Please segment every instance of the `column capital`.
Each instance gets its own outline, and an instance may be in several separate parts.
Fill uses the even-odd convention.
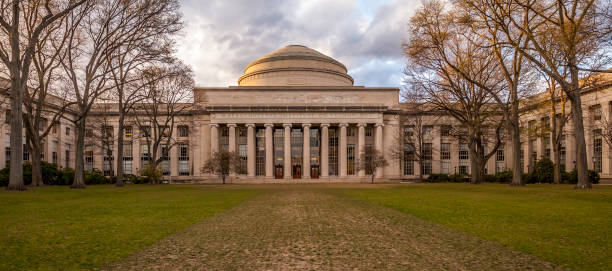
[[[267,128],[268,127],[274,127],[274,124],[272,123],[266,123],[263,125]]]
[[[367,123],[358,123],[357,126],[360,127],[366,127],[367,125]]]
[[[290,123],[285,123],[284,122],[283,127],[287,127],[291,128],[292,126],[292,124]]]
[[[381,127],[385,125],[382,123],[375,123],[374,125],[377,127]]]
[[[213,127],[219,127],[219,124],[217,123],[211,123],[210,126]]]
[[[237,125],[234,123],[227,123],[229,124],[225,124],[229,127],[234,127],[234,129]]]
[[[328,127],[331,125],[328,123],[321,123],[320,126],[323,127]]]
[[[348,123],[339,123],[339,125],[337,126],[342,127],[348,127],[349,126]]]
[[[307,127],[311,127],[311,124],[309,123],[302,123],[302,126],[303,128]]]
[[[255,127],[255,124],[253,123],[248,123],[244,125],[247,127]]]

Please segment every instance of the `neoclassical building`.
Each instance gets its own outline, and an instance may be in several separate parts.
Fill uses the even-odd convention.
[[[468,146],[450,135],[449,130],[458,124],[451,117],[442,115],[431,115],[424,117],[425,143],[423,149],[425,160],[421,168],[415,161],[397,158],[397,151],[409,152],[400,141],[403,136],[413,133],[410,104],[400,103],[399,88],[354,86],[354,81],[343,64],[317,51],[301,45],[290,45],[272,52],[247,65],[236,86],[224,87],[198,87],[193,90],[193,103],[187,111],[177,117],[177,123],[172,135],[177,143],[167,153],[161,166],[166,180],[174,182],[219,182],[218,177],[200,172],[201,168],[214,152],[223,150],[237,152],[246,171],[233,175],[231,182],[353,182],[368,181],[370,172],[357,168],[359,157],[378,150],[388,159],[389,165],[375,172],[376,178],[392,181],[416,178],[419,174],[444,173],[470,173]],[[603,179],[612,178],[612,162],[610,148],[602,139],[599,121],[612,114],[612,88],[586,90],[583,97],[590,168],[600,171]],[[141,137],[142,127],[127,126],[124,135],[117,135],[117,112],[94,108],[89,122],[105,118],[107,134],[124,137],[123,165],[126,173],[136,174],[148,161],[148,150]],[[509,153],[509,139],[487,163],[487,173],[493,173],[510,169],[511,155],[521,155],[525,173],[542,157],[551,157],[550,137],[540,133],[536,136],[525,132],[521,154]],[[74,167],[74,130],[69,112],[53,129],[44,144],[43,159],[63,167]],[[107,148],[93,143],[85,149],[85,169],[99,168],[106,175],[113,175],[116,167],[116,139]],[[526,108],[521,117],[526,126],[546,125],[549,111],[546,107]],[[573,169],[575,159],[570,122],[566,125],[562,156],[562,161],[568,170]],[[5,123],[2,127],[6,152],[0,154],[0,161],[8,163],[9,125]],[[528,99],[546,101],[545,96],[539,95]],[[29,159],[29,154],[24,153],[24,159]]]

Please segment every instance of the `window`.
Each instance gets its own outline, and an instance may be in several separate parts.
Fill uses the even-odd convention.
[[[347,175],[354,175],[355,173],[355,145],[353,144],[348,144],[347,147]]]
[[[93,169],[94,156],[93,155],[93,146],[91,145],[89,145],[85,147],[85,166],[84,164],[85,170],[92,171]]]
[[[598,130],[593,131],[594,136],[593,137],[593,164],[594,170],[600,173],[602,172],[602,141],[601,130],[597,129]]]
[[[124,129],[124,137],[129,138],[131,138],[133,134],[133,131],[132,126],[125,126]]]
[[[347,127],[347,136],[350,137],[354,137],[355,135],[355,130],[357,130],[353,128],[355,127]]]
[[[219,144],[219,151],[222,152],[228,152],[229,150],[229,129],[226,125],[225,127],[220,127]]]
[[[544,149],[544,157],[548,159],[551,159],[551,139],[549,134],[547,134],[543,137]]]
[[[104,126],[102,130],[102,135],[104,139],[111,140],[112,142],[113,134],[113,127],[111,126]]]
[[[274,136],[273,140],[274,152],[274,161],[275,171],[279,174],[275,174],[275,177],[276,176],[283,173],[284,163],[284,129],[274,129]]]
[[[182,145],[179,145],[179,155],[178,159],[179,161],[178,168],[179,172],[179,176],[189,176],[190,174],[189,159],[188,145],[184,144],[180,144]]]
[[[68,127],[67,126],[65,131],[67,132],[65,132],[66,136],[69,136],[70,134],[70,128]]]
[[[229,137],[229,131],[228,127],[225,127],[221,128],[221,134],[220,132],[221,137]]]
[[[141,136],[148,137],[150,136],[150,126],[141,126],[140,129]]]
[[[468,162],[469,156],[469,152],[468,145],[464,143],[460,143],[459,146],[459,174],[469,174],[469,160]]]
[[[367,137],[371,137],[372,135],[372,128],[368,126],[366,126],[365,129],[365,136]]]
[[[161,165],[162,175],[165,176],[169,176],[170,174],[170,160],[169,149],[167,145],[162,145],[161,148],[161,159],[162,157]]]
[[[525,161],[524,158],[525,160],[524,150],[522,145],[521,143],[520,157],[520,161],[521,165],[520,163],[521,172],[524,172]]]
[[[238,173],[242,174],[247,174],[248,153],[248,148],[247,144],[239,144],[238,147],[238,153],[240,157],[240,166],[241,172]]]
[[[601,120],[602,116],[601,105],[594,105],[593,107],[592,105],[590,109],[592,117],[594,121],[598,121]]]
[[[315,128],[311,128],[310,131],[310,165],[312,170],[307,169],[311,171],[311,177],[314,178],[318,178],[319,172],[320,147],[320,138],[319,129]]]
[[[404,146],[404,157],[403,161],[404,169],[404,175],[414,175],[414,145],[413,145],[409,143],[405,143]],[[371,149],[371,144],[370,147]]]
[[[451,131],[452,127],[451,125],[442,125],[440,128],[440,132],[442,137],[449,136],[450,136]]]
[[[5,123],[9,124],[10,123],[12,118],[11,115],[11,110],[9,109],[10,110],[6,110],[5,113]]]
[[[86,129],[85,132],[86,137],[92,137],[94,136],[93,131],[93,129]]]
[[[71,149],[71,144],[66,144],[65,149],[65,167],[68,167],[68,169],[71,165],[70,161],[71,161],[70,157]]]
[[[185,125],[180,125],[182,126],[178,126],[179,137],[187,137],[189,134],[189,127]]]
[[[404,137],[412,137],[414,134],[414,126],[411,125],[409,126],[404,127],[404,132],[403,130]]]
[[[113,164],[114,159],[113,152],[113,145],[112,145],[107,144],[103,145],[103,156],[104,154],[103,163],[103,175],[106,176],[113,176],[114,174],[114,168]]]
[[[147,143],[141,142],[140,147],[140,151],[141,167],[144,168],[149,165],[149,150],[148,145],[145,144]]]
[[[429,125],[426,125],[422,127],[423,137],[428,137],[432,135],[433,130],[433,126]]]
[[[165,137],[170,137],[172,132],[170,128],[171,127],[165,126],[159,126],[159,130],[161,134]]]
[[[499,172],[501,172],[505,170],[505,152],[504,154],[505,149],[505,145],[503,144],[501,144],[498,149],[496,153],[496,173]]]
[[[265,129],[257,129],[255,141],[256,147],[256,176],[265,176],[265,153],[266,155],[265,148]]]
[[[530,120],[528,123],[528,129],[529,137],[536,137],[537,133],[536,121],[534,120]]]
[[[560,164],[564,166],[566,165],[566,151],[565,140],[565,136],[563,135],[560,140],[560,147],[559,151],[560,155]]]
[[[53,134],[57,134],[58,132],[58,130],[59,122],[55,121],[57,122],[54,122],[51,128]]]
[[[47,119],[45,118],[41,118],[41,119],[38,124],[38,127],[39,131],[43,131],[47,126]]]
[[[536,139],[533,139],[529,141],[531,151],[529,167],[530,171],[537,161],[537,156]]]
[[[58,164],[58,151],[57,153],[58,142],[59,141],[56,140],[52,141],[52,147],[51,145],[52,151],[52,163],[56,165]]]
[[[123,169],[125,174],[131,174],[132,172],[133,155],[132,146],[132,142],[125,142],[123,146]]]
[[[450,147],[450,143],[441,143],[440,148],[441,173],[444,174],[449,174],[450,172],[450,160],[451,156]]]
[[[433,158],[432,143],[423,143],[422,155],[423,161],[422,166],[423,164],[422,173],[423,174],[427,175],[432,173],[432,160]]]
[[[291,166],[292,164],[291,171],[293,177],[298,178],[302,176],[303,148],[303,139],[304,139],[303,135],[302,130],[298,128],[299,129],[291,129],[290,138],[291,152]]]
[[[29,151],[25,142],[25,136],[23,139],[23,143],[24,142],[22,146],[23,146],[23,160],[25,161],[29,161]]]
[[[329,128],[329,154],[328,152],[329,160],[329,176],[337,176],[339,171],[338,168],[338,138],[337,129],[333,128]]]

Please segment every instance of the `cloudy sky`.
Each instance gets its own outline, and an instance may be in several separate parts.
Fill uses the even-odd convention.
[[[419,4],[420,0],[182,0],[182,10],[186,25],[178,44],[178,56],[193,67],[197,86],[220,87],[235,85],[245,66],[256,59],[272,51],[290,44],[301,44],[317,50],[338,60],[346,65],[350,74],[355,80],[355,85],[395,87],[399,87],[402,79],[403,59],[401,52],[401,43],[406,37],[408,21],[414,10]]]

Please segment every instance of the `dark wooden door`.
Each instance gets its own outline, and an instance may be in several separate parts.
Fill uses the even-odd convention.
[[[301,165],[294,165],[293,168],[293,178],[296,179],[300,179],[302,174],[301,169]]]
[[[317,165],[313,165],[311,168],[311,178],[314,179],[318,179],[319,177],[319,166]]]
[[[281,165],[276,165],[275,168],[275,179],[282,179],[283,177],[283,166]]]

